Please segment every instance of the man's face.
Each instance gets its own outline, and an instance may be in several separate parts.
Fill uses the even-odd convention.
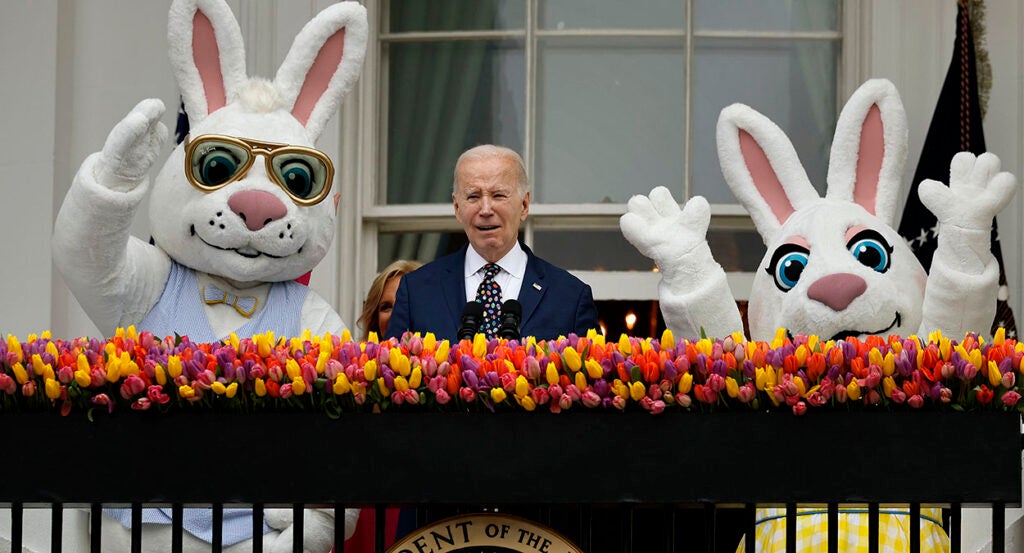
[[[498,261],[512,248],[517,239],[520,224],[527,218],[530,200],[529,191],[523,196],[516,181],[515,161],[502,157],[486,157],[466,160],[458,167],[457,189],[453,195],[453,200],[456,218],[462,224],[472,246],[482,257],[491,262]]]

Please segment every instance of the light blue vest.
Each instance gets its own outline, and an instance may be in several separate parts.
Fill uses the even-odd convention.
[[[187,336],[194,343],[215,343],[226,337],[215,336],[204,311],[204,303],[201,298],[197,278],[193,270],[172,262],[171,271],[160,299],[138,326],[139,331],[149,331],[159,338],[176,335]],[[294,337],[301,334],[301,311],[309,288],[292,281],[275,283],[271,286],[265,305],[244,325],[235,331],[240,338],[271,331],[280,337]],[[223,509],[222,545],[229,546],[252,538],[252,517],[250,509]],[[201,540],[212,543],[212,516],[210,510],[189,508],[183,511],[183,528]],[[143,509],[142,523],[172,524],[171,508]],[[131,511],[127,509],[107,509],[103,510],[127,528],[131,528]],[[272,530],[264,522],[264,534]]]

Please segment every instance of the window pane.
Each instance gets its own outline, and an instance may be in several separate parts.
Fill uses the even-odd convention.
[[[655,268],[654,262],[644,256],[627,242],[619,230],[537,230],[534,234],[533,252],[552,263],[568,270],[609,271],[649,271]],[[765,247],[759,235],[753,230],[711,229],[708,233],[708,241],[716,261],[728,272],[754,272],[765,253]]]
[[[617,28],[622,29],[645,28],[674,28],[681,29],[685,27],[685,2],[677,0],[644,0],[640,2],[632,2],[617,0],[604,0],[600,2],[593,0],[544,0],[539,4],[540,27],[546,29],[585,28]]]
[[[838,0],[694,0],[694,22],[697,30],[710,29],[721,29],[761,31],[825,31],[838,29],[840,8]]]
[[[402,259],[419,261],[425,263],[459,250],[467,241],[466,236],[462,231],[455,233],[430,232],[410,233],[379,233],[378,238],[378,249],[377,270],[379,271],[394,261]]]
[[[685,63],[682,41],[656,40],[568,40],[564,39],[541,40],[538,58],[537,141],[534,182],[534,200],[547,203],[624,203],[635,193],[648,193],[657,184],[680,190],[683,182],[684,69]]]
[[[627,242],[619,230],[538,230],[534,232],[533,251],[540,257],[558,266],[568,270],[594,270],[598,271],[651,270],[654,266],[653,262],[638,252],[632,245]]]
[[[426,0],[390,0],[390,32],[487,30],[502,29],[522,29],[525,25],[525,7],[524,0]]]
[[[697,43],[694,66],[693,137],[692,151],[693,159],[692,186],[694,194],[703,195],[712,203],[736,203],[735,199],[725,183],[717,157],[716,126],[720,110],[736,101],[749,105],[769,118],[785,131],[799,156],[812,183],[823,193],[829,151],[837,115],[836,96],[838,44],[830,41],[802,41],[704,40]]]
[[[462,151],[481,143],[496,143],[521,151],[523,143],[524,84],[523,46],[521,41],[446,41],[425,43],[394,43],[387,46],[389,59],[387,202],[392,204],[415,203],[447,203],[451,201],[452,178],[455,160]]]

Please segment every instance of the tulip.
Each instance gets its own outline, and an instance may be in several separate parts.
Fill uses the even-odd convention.
[[[44,387],[45,391],[45,395],[52,401],[54,401],[60,397],[62,387],[58,381],[54,379],[50,378],[46,378]]]
[[[490,393],[491,398],[494,403],[499,404],[506,400],[507,395],[503,388],[491,388]]]
[[[1008,407],[1013,407],[1019,402],[1021,398],[1021,394],[1013,390],[1005,392],[1001,397],[1001,401]]]
[[[450,400],[450,396],[444,388],[438,388],[435,392],[435,399],[439,405],[446,405]]]
[[[226,388],[222,382],[217,381],[212,384],[211,389],[216,395],[224,395],[226,391]]]
[[[640,401],[646,394],[646,389],[643,383],[639,382],[633,382],[629,384],[630,390],[630,397],[635,401]]]
[[[807,410],[807,407],[805,401],[800,401],[792,406],[792,411],[794,415],[801,416],[805,414]]]
[[[846,390],[847,395],[851,401],[858,401],[861,397],[861,389],[856,380],[851,380],[851,382],[847,385]]]
[[[193,398],[195,395],[195,390],[191,387],[187,385],[179,386],[178,393],[180,397],[187,399]]]
[[[517,401],[526,411],[531,412],[536,409],[536,404],[532,398],[528,395],[521,398],[517,397]]]
[[[579,353],[571,346],[567,346],[562,352],[562,356],[565,363],[568,368],[573,371],[579,371],[582,366],[582,362]]]
[[[572,404],[572,400],[567,394],[563,394],[558,401],[558,407],[562,410],[567,410],[571,408]]]
[[[471,389],[464,386],[459,389],[460,398],[465,402],[470,403],[476,400],[476,393]]]
[[[287,383],[280,385],[279,394],[282,399],[288,399],[292,396],[294,392],[294,388],[292,383]]]
[[[254,384],[254,390],[258,398],[259,397],[264,397],[267,393],[266,386],[262,378],[256,378]]]

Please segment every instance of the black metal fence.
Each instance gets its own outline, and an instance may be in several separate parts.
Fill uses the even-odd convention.
[[[223,506],[252,505],[257,515],[267,506],[292,506],[300,523],[303,505],[374,508],[397,506],[414,510],[419,525],[460,513],[495,510],[520,516],[553,528],[588,553],[667,551],[734,551],[742,534],[753,535],[756,505],[788,506],[787,538],[795,540],[796,505],[821,505],[829,518],[828,547],[837,552],[839,504],[865,504],[877,537],[879,505],[902,504],[916,521],[921,506],[941,506],[954,553],[959,550],[960,509],[965,506],[993,507],[993,551],[1003,551],[1003,508],[1021,504],[1021,417],[1012,413],[911,412],[815,412],[799,418],[787,413],[560,413],[394,413],[347,415],[335,421],[320,413],[245,414],[197,412],[167,414],[133,413],[87,421],[84,417],[7,413],[0,417],[0,432],[7,446],[0,458],[0,505],[12,508],[12,550],[20,550],[24,508],[71,506],[90,508],[95,516],[102,506],[174,506],[179,535],[182,506],[212,506],[215,523]],[[53,509],[53,551],[60,551],[61,509]],[[91,550],[103,551],[98,516],[92,517]],[[180,473],[203,470],[208,478],[180,478]],[[910,532],[911,552],[918,549],[917,532]],[[335,551],[343,551],[339,524]],[[141,541],[133,536],[133,550],[141,550]],[[220,535],[214,534],[214,551],[219,551]],[[383,516],[378,516],[378,536],[382,536]]]

